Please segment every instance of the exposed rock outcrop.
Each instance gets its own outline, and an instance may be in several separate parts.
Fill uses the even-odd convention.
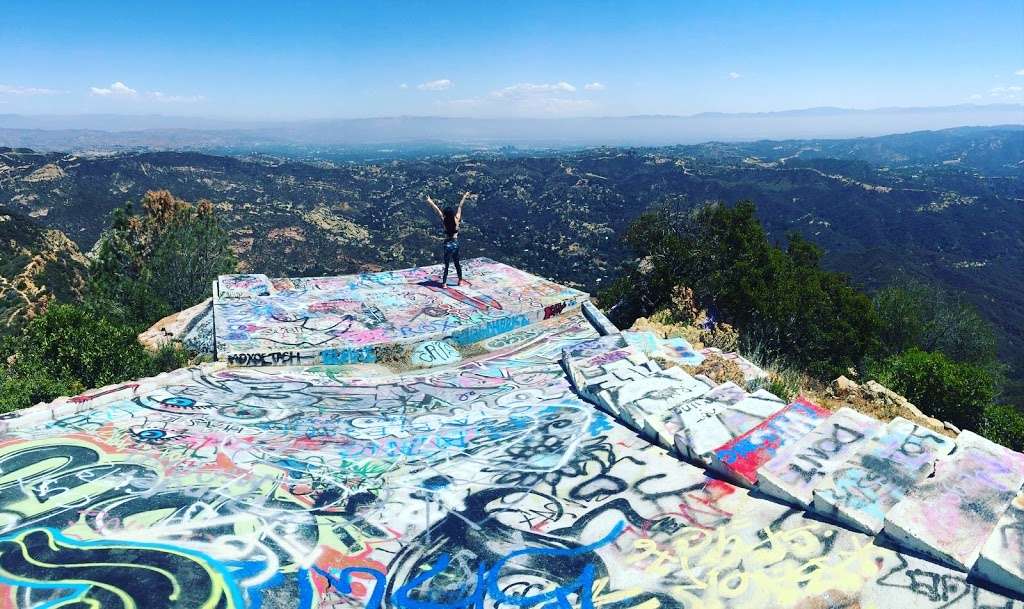
[[[148,350],[155,352],[162,346],[170,342],[182,343],[189,331],[201,317],[209,313],[212,300],[209,298],[198,304],[185,310],[167,316],[156,323],[138,336],[139,342]]]
[[[902,417],[946,435],[955,436],[958,430],[954,432],[943,422],[927,415],[919,408],[904,397],[873,380],[860,384],[844,376],[840,376],[829,385],[826,391],[826,397],[840,401],[860,411],[884,421],[889,421],[897,417]]]
[[[80,299],[84,288],[88,261],[76,244],[61,231],[41,228],[29,218],[0,209],[0,326],[9,327],[18,325],[40,314],[53,301],[74,301]]]

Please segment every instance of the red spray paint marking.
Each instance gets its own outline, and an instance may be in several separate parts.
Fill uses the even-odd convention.
[[[735,475],[753,485],[757,480],[757,472],[760,467],[776,455],[783,444],[794,439],[792,434],[803,435],[799,432],[807,433],[820,420],[829,416],[830,412],[799,396],[795,402],[784,407],[750,430],[719,447],[714,451],[720,461]],[[800,429],[806,425],[810,425],[808,429]]]
[[[136,382],[127,384],[112,388],[102,392],[88,395],[79,395],[71,398],[67,401],[74,403],[84,403],[105,395],[108,395],[125,389],[130,388],[134,391],[140,386]]]
[[[501,304],[493,298],[485,295],[471,296],[456,288],[448,287],[437,285],[433,282],[423,282],[422,285],[433,291],[440,293],[452,298],[460,303],[469,305],[480,311],[484,311],[490,308],[492,309],[503,310]]]

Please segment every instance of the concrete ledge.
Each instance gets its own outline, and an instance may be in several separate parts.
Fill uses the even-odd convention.
[[[1024,593],[1024,493],[1019,493],[999,521],[983,547],[980,555],[972,570],[981,578],[1018,593]]]
[[[583,312],[587,319],[601,335],[609,335],[619,333],[619,329],[606,317],[602,311],[595,306],[590,300],[583,303],[582,308]]]
[[[897,417],[844,464],[833,471],[814,489],[812,507],[814,511],[858,531],[873,535],[881,531],[887,512],[903,499],[912,487],[932,473],[934,462],[954,449],[954,441],[902,418]]]
[[[999,519],[1008,509],[1024,482],[1024,455],[996,444],[969,431],[963,431],[957,439],[955,452],[948,458],[937,462],[934,476],[912,488],[904,499],[890,510],[885,518],[883,531],[906,547],[923,553],[962,571],[969,571],[979,557],[982,547],[995,529]]]
[[[31,407],[0,415],[0,434],[36,427],[89,410],[98,408],[117,401],[128,399],[153,388],[191,379],[194,373],[204,374],[218,371],[226,367],[221,363],[212,363],[190,368],[184,368],[161,374],[94,389],[76,396],[58,398],[51,402],[37,404]]]
[[[714,450],[712,454],[711,469],[749,488],[758,481],[758,470],[788,444],[794,444],[815,428],[821,421],[829,416],[830,412],[803,398],[798,398],[795,402],[784,406],[769,416],[764,421]],[[778,398],[767,392],[758,391],[747,400],[758,399],[765,401],[769,407],[779,404]]]
[[[883,425],[880,421],[849,408],[841,408],[823,421],[813,430],[795,443],[780,451],[758,470],[757,487],[765,493],[783,501],[802,508],[806,508],[813,502],[813,489],[830,473],[841,466],[866,442],[882,429]]]

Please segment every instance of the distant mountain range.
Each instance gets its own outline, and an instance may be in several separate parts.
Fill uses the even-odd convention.
[[[538,119],[460,118],[409,116],[357,119],[330,119],[294,121],[241,121],[210,118],[151,115],[118,115],[36,116],[0,114],[0,145],[44,150],[103,151],[123,149],[186,149],[231,154],[241,152],[328,154],[356,147],[419,144],[473,148],[505,145],[558,148],[601,145],[634,146],[686,144],[708,141],[749,141],[766,139],[870,137],[889,133],[967,126],[988,126],[1024,123],[1024,105],[1018,104],[968,105],[860,110],[828,107],[760,113],[704,113],[686,116],[660,115]]]

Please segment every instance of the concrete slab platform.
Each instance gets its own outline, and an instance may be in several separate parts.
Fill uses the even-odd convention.
[[[963,431],[957,438],[955,451],[947,458],[937,462],[934,475],[914,486],[903,499],[888,512],[885,518],[883,531],[904,546],[923,553],[963,571],[969,571],[977,560],[982,548],[1024,483],[1024,455],[994,443],[970,431]]]
[[[874,535],[882,530],[885,516],[893,506],[900,502],[913,487],[932,473],[935,461],[950,453],[956,444],[952,439],[935,433],[898,416],[859,450],[844,464],[827,475],[813,491],[812,510],[856,530]]]
[[[883,428],[883,424],[878,420],[849,408],[844,407],[833,413],[813,430],[796,442],[782,449],[758,470],[757,481],[758,490],[797,507],[806,508],[813,502],[813,490],[825,477],[843,465],[850,457]]]
[[[830,415],[829,411],[803,398],[799,398],[792,403],[783,406],[760,423],[712,451],[711,469],[746,487],[752,487],[758,480],[758,470],[782,449],[797,442],[815,428],[819,423]],[[785,403],[769,393],[771,406]],[[748,400],[756,398],[754,393]]]
[[[457,348],[464,359],[451,365],[406,371],[377,363],[231,369],[221,362],[104,388],[1,417],[0,554],[0,606],[21,609],[76,605],[179,609],[210,607],[241,609],[442,609],[448,607],[520,607],[524,609],[838,608],[969,609],[1015,607],[1014,600],[940,565],[874,545],[870,538],[758,498],[669,455],[578,398],[559,363],[565,348],[581,354],[597,334],[581,313],[571,312]],[[759,400],[726,386],[719,398],[755,412]]]
[[[213,307],[217,359],[239,366],[367,363],[378,360],[377,349],[447,338],[457,346],[482,341],[581,306],[588,295],[482,257],[463,262],[466,281],[459,287],[439,285],[440,266],[346,276],[269,280],[272,288],[269,292],[259,276],[226,276],[216,284]]]

